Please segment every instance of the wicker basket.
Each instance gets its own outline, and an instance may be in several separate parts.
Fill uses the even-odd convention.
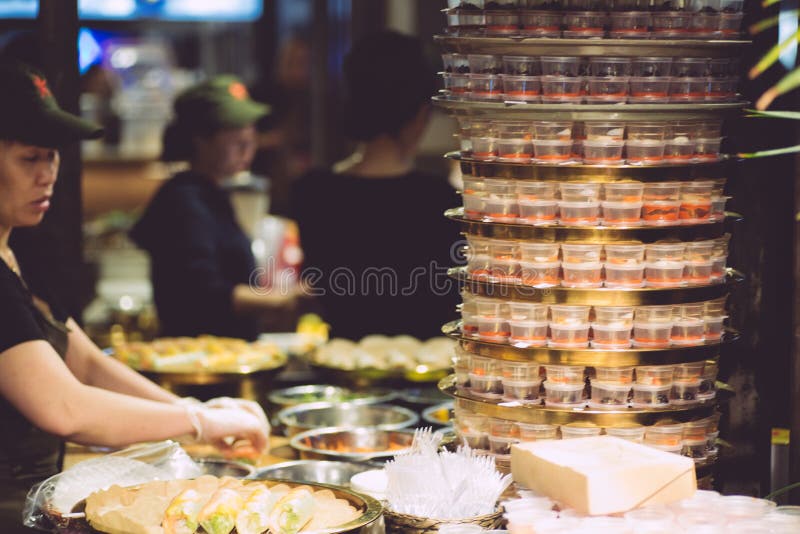
[[[432,519],[424,517],[403,514],[394,512],[385,508],[384,513],[385,528],[387,534],[395,533],[412,534],[426,534],[438,532],[439,527],[444,525],[463,524],[474,524],[486,529],[490,530],[499,528],[503,521],[502,513],[502,509],[498,508],[494,513],[465,519],[456,520]]]

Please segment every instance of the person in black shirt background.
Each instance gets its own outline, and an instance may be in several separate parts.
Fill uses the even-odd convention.
[[[176,175],[163,185],[130,233],[132,241],[150,253],[152,285],[162,336],[194,336],[205,334],[254,340],[259,335],[258,315],[261,310],[291,305],[295,295],[277,289],[265,294],[255,291],[252,284],[257,273],[250,241],[236,220],[228,192],[221,187],[224,181],[250,168],[256,147],[255,122],[269,112],[267,106],[251,100],[245,86],[232,75],[220,75],[186,90],[174,102],[175,118],[165,131],[162,159],[166,161],[188,161],[191,169]]]
[[[446,277],[446,268],[455,263],[449,252],[458,237],[458,228],[444,218],[443,211],[458,204],[458,199],[444,176],[429,175],[414,169],[416,152],[430,115],[429,100],[436,87],[434,68],[426,61],[420,41],[412,37],[387,31],[366,36],[354,46],[344,61],[346,134],[359,144],[354,154],[331,169],[312,170],[295,184],[291,197],[292,216],[298,222],[305,259],[305,276],[318,294],[323,313],[335,336],[357,339],[369,334],[410,335],[426,339],[440,334],[441,325],[453,318],[456,302],[455,289]]]

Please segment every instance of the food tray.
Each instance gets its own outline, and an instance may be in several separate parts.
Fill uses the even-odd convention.
[[[635,57],[662,56],[685,57],[709,57],[714,58],[738,56],[752,42],[747,40],[689,40],[665,39],[592,39],[501,37],[474,37],[435,35],[434,40],[445,52],[508,55],[588,56],[631,56]]]
[[[674,407],[659,409],[643,410],[630,408],[622,410],[564,409],[508,403],[501,401],[494,401],[471,396],[467,393],[457,392],[455,388],[455,376],[451,375],[440,381],[439,386],[442,391],[455,399],[455,406],[463,408],[473,413],[524,423],[542,423],[558,425],[577,422],[593,423],[598,426],[618,426],[625,423],[636,423],[644,425],[651,425],[662,419],[673,419],[680,422],[711,416],[717,404],[714,399],[692,407]]]
[[[432,103],[456,116],[489,116],[493,119],[513,119],[534,118],[538,120],[565,121],[643,121],[696,120],[719,118],[727,115],[736,116],[746,106],[747,102],[689,104],[685,103],[659,104],[533,104],[514,102],[491,102],[469,101],[442,96],[433,96]]]
[[[460,321],[454,321],[443,326],[443,332],[458,340],[462,348],[471,354],[509,361],[527,361],[550,365],[573,365],[595,367],[613,367],[680,364],[713,359],[718,356],[722,348],[739,340],[739,334],[732,330],[725,331],[721,340],[706,342],[698,345],[658,349],[638,348],[607,350],[590,348],[570,349],[560,349],[544,347],[517,347],[512,345],[485,341],[464,337],[460,330]]]
[[[731,170],[731,163],[736,161],[729,156],[721,155],[719,159],[685,164],[637,165],[592,165],[573,163],[560,165],[543,163],[521,163],[478,160],[455,151],[447,153],[444,157],[460,162],[462,174],[476,177],[544,181],[586,181],[598,183],[621,181],[663,182],[668,181],[689,181],[697,179],[707,180],[727,177]]]
[[[430,369],[425,366],[419,366],[413,370],[387,370],[368,368],[350,370],[318,364],[307,358],[308,365],[321,380],[355,389],[380,386],[402,386],[417,383],[435,383],[450,372],[450,368]]]

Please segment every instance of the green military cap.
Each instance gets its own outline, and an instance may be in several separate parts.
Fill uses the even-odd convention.
[[[174,108],[177,122],[189,125],[201,125],[207,127],[232,127],[236,128],[251,125],[271,112],[269,106],[252,100],[245,85],[236,77],[232,75],[219,75],[188,89],[179,95],[175,101]]]
[[[93,139],[102,136],[103,131],[100,126],[60,109],[43,75],[32,68],[20,63],[3,63],[0,67],[0,138],[22,142],[38,146],[55,148],[84,139]]]

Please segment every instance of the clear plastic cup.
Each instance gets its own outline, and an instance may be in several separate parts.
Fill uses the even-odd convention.
[[[633,383],[633,379],[634,367],[595,367],[595,377],[594,381],[604,383],[629,385]]]
[[[631,59],[624,57],[612,57],[598,56],[589,58],[589,72],[591,76],[600,77],[621,77],[626,78],[631,75]]]
[[[563,263],[567,264],[582,263],[595,263],[600,262],[602,250],[602,245],[596,244],[583,244],[563,243],[561,246]]]
[[[467,74],[470,72],[468,60],[467,56],[465,54],[455,53],[445,53],[441,55],[445,74],[446,73]]]
[[[673,319],[673,306],[669,305],[665,305],[661,306],[639,306],[635,308],[634,317],[636,322],[645,323],[671,323]]]
[[[489,435],[489,436],[489,449],[493,454],[500,455],[509,455],[511,451],[511,446],[516,443],[520,443],[518,437],[500,437]]]
[[[712,181],[698,181],[694,182],[687,182],[682,185],[681,192],[680,220],[689,223],[706,221],[710,218],[711,210],[711,196],[714,185]]]
[[[690,139],[670,139],[666,141],[664,156],[666,160],[678,162],[683,161],[689,161],[693,159],[695,155],[695,151],[696,143]]]
[[[644,443],[649,445],[672,446],[680,446],[682,443],[683,425],[679,423],[677,424],[659,424],[646,427],[645,434]]]
[[[594,263],[562,263],[563,278],[560,284],[565,287],[582,288],[597,288],[602,286],[602,264],[598,262]]]
[[[529,102],[539,102],[541,93],[541,82],[539,76],[521,76],[503,75],[502,78],[504,98],[507,100],[517,100]]]
[[[555,200],[519,200],[518,204],[520,219],[518,221],[524,224],[551,224],[556,221],[558,213],[558,202]]]
[[[629,244],[608,244],[604,247],[606,259],[605,258],[606,267],[610,264],[615,266],[622,265],[640,265],[644,264],[645,245],[638,243],[631,243]]]
[[[725,315],[712,317],[705,317],[704,320],[705,327],[704,336],[707,341],[715,341],[720,340],[724,331],[724,320],[728,317]]]
[[[588,324],[589,320],[590,306],[560,305],[551,305],[550,308],[552,322],[558,324]]]
[[[692,303],[675,305],[673,308],[673,317],[677,319],[683,318],[686,319],[703,319],[704,314],[705,303],[701,302],[702,303]]]
[[[628,399],[631,389],[631,384],[618,384],[608,383],[592,380],[591,383],[591,394],[589,402],[589,407],[600,409],[618,409],[627,407],[628,403]]]
[[[504,379],[503,384],[504,392],[503,396],[504,400],[515,401],[525,404],[533,404],[539,402],[539,393],[542,380],[537,378],[533,380],[512,380]]]
[[[674,382],[672,388],[670,396],[670,405],[685,406],[699,403],[700,401],[697,397],[700,388],[701,380],[697,380],[695,381],[678,381]]]
[[[671,72],[672,58],[666,57],[637,57],[632,59],[631,73],[633,77],[650,78],[661,78],[671,76]]]
[[[672,327],[671,342],[676,345],[696,345],[704,342],[704,323],[702,319],[695,319],[685,318],[675,320]]]
[[[470,89],[467,95],[470,100],[501,100],[503,96],[502,78],[500,76],[488,74],[470,74]]]
[[[504,361],[501,363],[502,373],[503,380],[521,381],[530,380],[539,380],[540,371],[540,367],[538,364],[530,362],[510,361]]]
[[[486,415],[470,412],[458,407],[454,408],[455,418],[455,425],[458,430],[465,432],[471,432],[475,433],[482,432],[488,433],[489,427],[489,421]]]
[[[537,139],[533,141],[533,150],[535,159],[540,161],[561,163],[570,161],[572,158],[572,141],[548,140],[541,140]]]
[[[684,276],[685,281],[690,284],[708,284],[712,282],[713,274],[713,263],[712,259],[707,261],[687,261],[685,265]]]
[[[705,440],[709,425],[709,421],[705,419],[695,421],[691,421],[683,423],[683,440]]]
[[[670,82],[670,102],[695,102],[704,101],[710,79],[701,77],[673,77]]]
[[[680,197],[681,182],[656,182],[654,183],[645,183],[643,191],[643,201],[678,201]]]
[[[520,261],[520,280],[522,284],[535,287],[551,287],[560,284],[560,262],[536,262]]]
[[[568,439],[585,437],[598,436],[602,433],[602,427],[597,426],[590,423],[569,423],[560,427],[562,439]]]
[[[572,139],[573,135],[573,129],[574,123],[570,121],[533,121],[534,140],[549,140],[568,141]]]
[[[502,397],[503,391],[502,380],[502,376],[478,375],[471,373],[469,374],[470,392],[474,395],[486,398],[494,398],[498,399]]]
[[[697,133],[696,138],[718,138],[721,136],[722,122],[721,120],[707,120],[703,121],[699,121],[696,126],[696,131]]]
[[[633,343],[635,347],[652,348],[666,348],[670,346],[670,339],[672,328],[672,323],[643,323],[635,322],[633,329]]]
[[[515,195],[488,195],[483,197],[483,214],[485,219],[490,222],[507,223],[515,223],[519,217],[519,212],[517,200]]]
[[[691,13],[676,11],[657,11],[652,13],[652,36],[655,38],[673,38],[678,39],[691,37],[689,31],[689,27],[692,16]]]
[[[610,0],[564,0],[564,9],[574,11],[607,11],[611,4]]]
[[[636,226],[641,224],[642,202],[618,202],[602,201],[603,215],[603,223],[607,226]]]
[[[456,97],[464,97],[469,93],[470,87],[470,81],[469,74],[451,73],[444,73],[443,76],[444,90],[449,94]]]
[[[458,436],[462,444],[466,445],[475,450],[480,451],[484,450],[488,451],[489,447],[489,437],[487,433],[483,432],[462,432],[457,433]]]
[[[480,275],[488,275],[489,253],[489,240],[485,238],[481,238],[470,236],[468,237],[467,262],[467,270],[473,278]]]
[[[701,380],[705,362],[695,362],[679,364],[675,365],[674,380],[677,381],[696,381]]]
[[[671,78],[667,77],[631,77],[629,81],[630,94],[628,101],[632,103],[661,103],[669,101],[669,87]]]
[[[579,182],[563,182],[559,184],[562,200],[569,202],[590,202],[599,200],[601,184],[597,183]]]
[[[482,297],[474,297],[474,302],[476,306],[477,315],[481,317],[498,318],[508,318],[508,313],[506,304],[504,301],[497,299]]]
[[[562,17],[561,13],[549,11],[523,11],[520,13],[521,29],[520,33],[525,36],[540,37],[559,37],[561,33],[561,29]]]
[[[711,218],[716,221],[724,220],[725,216],[725,206],[728,200],[733,197],[727,196],[712,196],[711,201]]]
[[[616,12],[610,14],[610,30],[609,35],[613,38],[640,39],[644,39],[649,38],[650,34],[649,30],[651,23],[650,13],[637,11],[631,12]]]
[[[537,441],[541,440],[556,439],[558,429],[557,425],[545,424],[517,423],[519,429],[520,439],[523,442]]]
[[[642,208],[642,217],[645,223],[649,225],[667,225],[678,224],[679,220],[680,200],[649,200],[645,198]]]
[[[585,78],[588,89],[588,95],[586,99],[588,103],[612,103],[625,102],[628,94],[628,77],[618,76],[591,76]]]
[[[522,347],[528,347],[545,346],[547,342],[547,337],[548,323],[545,321],[521,320],[509,320],[510,330],[509,342],[515,346]]]
[[[736,101],[736,92],[738,84],[738,78],[711,78],[708,84],[705,100],[711,102],[721,102]]]
[[[502,343],[506,342],[510,334],[508,322],[506,319],[491,317],[477,316],[478,332],[478,336],[480,340]]]
[[[587,121],[584,126],[587,141],[619,141],[624,140],[625,127],[625,123],[617,121],[613,122],[599,121]]]
[[[722,517],[717,509],[709,509],[706,505],[701,509],[696,509],[681,514],[677,517],[679,526],[686,531],[693,532],[701,532],[704,534],[723,534],[727,533],[726,522],[724,517]]]
[[[689,30],[693,37],[699,39],[705,39],[717,37],[721,37],[721,32],[719,31],[721,16],[719,13],[701,13],[694,13],[690,21]]]
[[[660,141],[665,138],[666,128],[666,123],[662,122],[633,122],[627,124],[627,137],[629,141],[633,140],[638,141],[646,140],[651,141],[656,140]]]
[[[656,140],[628,140],[626,143],[626,159],[628,163],[636,165],[649,165],[662,163],[664,159],[665,142]]]
[[[702,400],[706,400],[714,398],[716,395],[716,381],[719,369],[717,364],[714,362],[706,362],[702,376],[702,380],[698,394],[698,398]]]
[[[665,407],[669,405],[669,398],[671,390],[671,384],[663,385],[650,385],[635,383],[632,387],[632,406],[636,408],[648,408]]]
[[[556,186],[555,182],[523,181],[517,181],[516,183],[518,198],[520,199],[536,201],[543,200],[552,200],[555,198],[556,190]]]
[[[671,386],[674,374],[674,366],[668,365],[659,365],[655,366],[640,366],[635,368],[636,383],[641,385],[660,386]]]
[[[633,323],[634,308],[627,306],[594,306],[595,321],[594,324],[596,325],[620,327],[631,327]]]
[[[606,427],[604,432],[608,435],[636,443],[642,443],[644,438],[645,427],[638,424],[631,424],[628,426],[622,426]]]
[[[518,34],[520,20],[519,15],[516,11],[508,10],[485,10],[486,24],[486,35],[491,36],[506,36]]]
[[[744,18],[742,13],[720,13],[718,32],[722,39],[738,39],[741,35],[741,27],[743,19]]]
[[[555,365],[544,365],[546,378],[551,384],[578,384],[582,385],[585,383],[584,378],[585,367],[579,366]]]
[[[580,103],[582,99],[583,83],[583,79],[576,77],[554,76],[542,76],[540,80],[541,84],[542,94],[541,98],[543,103]]]
[[[504,258],[492,256],[489,260],[490,279],[494,281],[512,283],[520,282],[520,268],[518,260],[514,259]]]
[[[494,75],[501,74],[503,68],[501,56],[482,54],[470,54],[467,56],[470,73],[473,74],[487,74]]]
[[[532,143],[529,139],[519,138],[499,138],[495,140],[495,145],[497,152],[497,161],[525,163],[530,162],[533,158],[533,147]]]
[[[587,164],[613,164],[622,162],[622,157],[624,145],[624,141],[588,140],[582,141],[583,153],[583,161]]]
[[[671,261],[683,261],[685,256],[685,243],[654,243],[646,245],[646,257],[648,262]]]
[[[469,219],[480,220],[484,217],[485,211],[483,195],[479,194],[463,192],[462,195],[463,205],[465,217]]]
[[[477,160],[486,161],[493,161],[497,155],[497,150],[495,144],[495,137],[490,135],[477,135],[473,134],[470,138],[470,142],[472,149],[472,157]]]
[[[591,344],[593,348],[604,349],[616,349],[627,348],[631,346],[631,326],[604,325],[592,323],[593,338]]]
[[[685,251],[684,256],[686,260],[693,261],[700,261],[711,260],[714,246],[714,242],[711,240],[701,241],[689,242],[685,244]]]
[[[604,36],[607,20],[607,16],[604,12],[586,11],[581,12],[568,12],[564,13],[563,21],[565,29],[563,36],[566,38],[599,38]]]
[[[545,304],[521,301],[510,301],[508,305],[510,319],[520,321],[547,321],[548,306]]]
[[[549,380],[543,382],[545,393],[545,404],[551,406],[563,406],[576,407],[586,404],[583,400],[584,388],[584,384],[572,384],[554,383]]]
[[[561,224],[568,226],[592,226],[597,225],[600,221],[600,202],[573,202],[559,201],[560,219]]]
[[[704,160],[715,160],[719,158],[721,141],[723,139],[719,137],[709,138],[702,137],[696,139],[695,154],[695,159]]]
[[[576,325],[572,324],[558,324],[550,322],[550,335],[549,346],[555,348],[582,348],[588,346],[590,323]]]
[[[719,503],[720,508],[719,511],[730,521],[742,519],[757,519],[761,518],[776,508],[776,503],[763,499],[740,495],[722,497]]]
[[[709,58],[675,58],[672,63],[672,76],[680,78],[696,78],[709,76],[710,73],[709,68]]]
[[[540,56],[541,68],[541,74],[545,76],[568,77],[577,77],[579,74],[580,58],[572,56]]]
[[[654,287],[679,287],[685,284],[684,276],[685,262],[681,261],[659,261],[657,262],[647,262],[645,272],[645,281],[647,286]]]
[[[534,56],[506,55],[502,56],[503,72],[504,75],[519,76],[539,76],[541,73],[541,65],[538,57]]]
[[[644,284],[644,270],[645,268],[643,264],[613,264],[605,263],[605,277],[604,286],[610,288],[629,288],[642,287]]]
[[[548,243],[522,242],[519,245],[519,250],[520,258],[525,261],[538,262],[551,262],[558,261],[560,247],[560,243]]]

